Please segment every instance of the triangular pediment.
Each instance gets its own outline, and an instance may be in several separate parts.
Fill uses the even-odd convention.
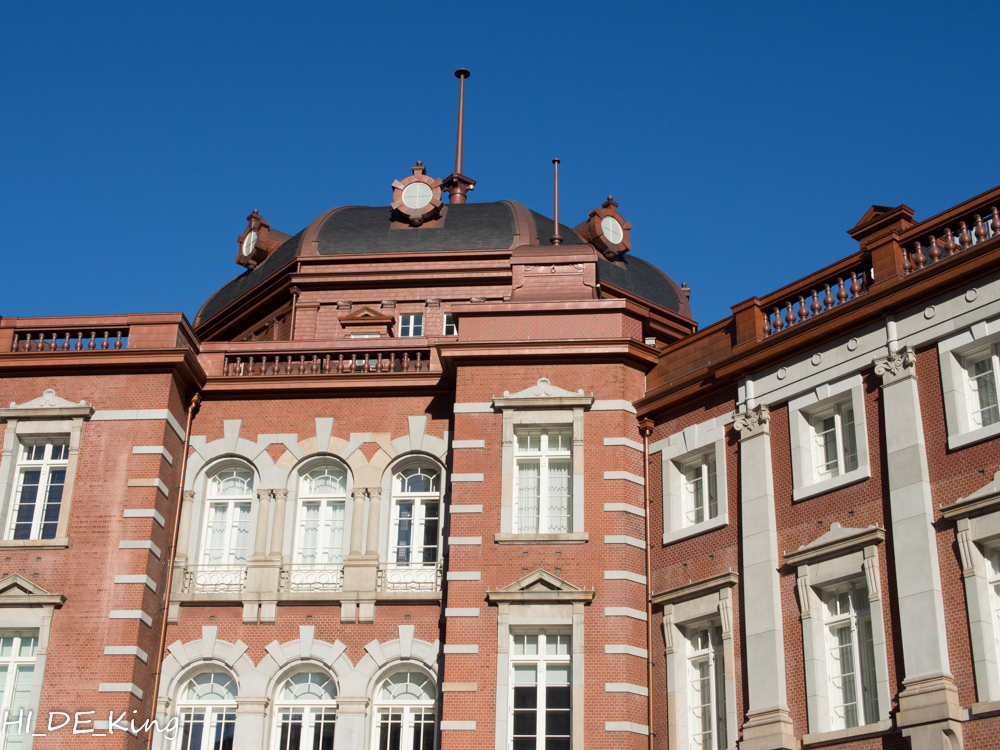
[[[863,528],[848,528],[834,521],[829,530],[808,544],[800,546],[795,552],[785,553],[784,557],[789,564],[797,565],[814,562],[868,546],[872,544],[878,544],[884,539],[885,533],[883,529],[873,525]]]
[[[45,389],[41,396],[22,404],[10,403],[10,408],[0,409],[0,419],[8,419],[12,418],[23,419],[56,418],[89,418],[93,413],[93,408],[84,401],[77,403],[72,402],[57,395],[54,389]]]
[[[66,598],[59,594],[54,594],[29,580],[17,574],[12,574],[0,579],[0,606],[51,606],[60,607]]]
[[[987,512],[993,512],[1000,509],[1000,470],[994,474],[993,478],[982,487],[969,495],[960,499],[952,505],[941,508],[942,515],[950,520],[977,515]]]
[[[513,399],[527,399],[547,397],[569,397],[582,396],[584,392],[581,389],[576,392],[572,392],[552,384],[548,379],[543,377],[539,379],[535,385],[516,393],[512,394],[507,391],[504,392],[504,398]]]
[[[589,602],[595,595],[595,591],[582,589],[557,576],[542,569],[538,569],[501,589],[488,592],[487,597],[490,601],[519,601],[523,602],[538,601],[572,602],[577,601]]]
[[[367,306],[366,306],[340,318],[341,325],[362,324],[382,324],[391,325],[394,321],[393,317],[385,315],[379,311]]]
[[[503,398],[493,398],[494,407],[512,407],[516,408],[561,406],[576,407],[590,407],[593,403],[595,397],[584,395],[583,389],[573,392],[554,385],[547,378],[541,377],[535,385],[513,394],[505,390]]]

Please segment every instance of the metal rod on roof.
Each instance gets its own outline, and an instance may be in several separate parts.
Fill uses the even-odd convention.
[[[462,174],[463,162],[464,117],[464,85],[465,79],[471,76],[470,70],[461,68],[455,71],[455,76],[460,79],[460,91],[458,115],[458,124],[455,173]]]
[[[553,159],[552,162],[554,165],[554,233],[550,240],[551,245],[561,245],[563,239],[559,233],[559,179],[558,166],[560,163],[560,159]]]

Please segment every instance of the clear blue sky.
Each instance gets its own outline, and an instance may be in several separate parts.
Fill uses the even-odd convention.
[[[391,183],[421,158],[434,176],[445,177],[453,168],[458,67],[468,67],[465,172],[479,182],[471,201],[514,199],[551,214],[551,157],[562,158],[562,219],[573,226],[612,192],[633,228],[633,251],[693,287],[692,308],[702,327],[728,314],[730,305],[771,290],[854,251],[846,232],[872,203],[911,205],[924,218],[1000,183],[996,63],[1000,23],[991,3],[706,3],[470,2],[431,3],[6,3],[0,65],[0,213],[2,224],[0,315],[23,316],[183,310],[191,319],[205,298],[235,274],[236,239],[254,206],[278,229],[294,234],[325,209],[339,205],[387,205]]]

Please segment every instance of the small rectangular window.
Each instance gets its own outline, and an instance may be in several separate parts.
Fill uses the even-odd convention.
[[[423,335],[423,314],[405,314],[400,316],[400,337],[418,337]]]
[[[684,478],[684,526],[690,526],[718,517],[719,511],[716,464],[715,452],[705,454],[695,461],[684,466],[682,470]]]
[[[856,430],[853,407],[849,401],[812,415],[810,419],[813,436],[813,448],[815,481],[821,481],[835,477],[857,469],[859,464]]]
[[[454,315],[451,313],[444,313],[444,327],[443,336],[457,336],[457,326],[454,319]]]
[[[515,457],[515,532],[525,534],[550,533],[570,533],[572,526],[572,432],[568,430],[518,430],[516,434]]]
[[[6,538],[12,540],[55,539],[64,491],[69,453],[67,438],[22,443],[16,469],[16,492]]]
[[[992,349],[967,357],[965,361],[965,368],[967,376],[967,391],[972,429],[986,427],[1000,422],[1000,405],[998,405],[997,380],[998,363],[996,350]]]

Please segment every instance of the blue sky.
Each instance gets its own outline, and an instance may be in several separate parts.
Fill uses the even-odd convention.
[[[254,206],[278,229],[293,234],[332,205],[387,205],[391,183],[421,158],[432,175],[444,178],[453,168],[457,89],[454,68],[468,67],[465,172],[479,182],[471,201],[514,199],[551,214],[551,158],[561,157],[561,219],[573,226],[612,192],[632,227],[633,251],[691,286],[694,315],[702,327],[729,314],[729,306],[787,283],[852,252],[857,247],[845,233],[871,204],[909,204],[922,219],[1000,183],[996,66],[998,23],[990,3],[665,3],[511,2],[475,3],[62,3],[7,3],[0,63],[0,201],[3,229],[1,316],[59,315],[181,310],[192,318],[205,298],[240,270],[233,263],[237,238]]]

